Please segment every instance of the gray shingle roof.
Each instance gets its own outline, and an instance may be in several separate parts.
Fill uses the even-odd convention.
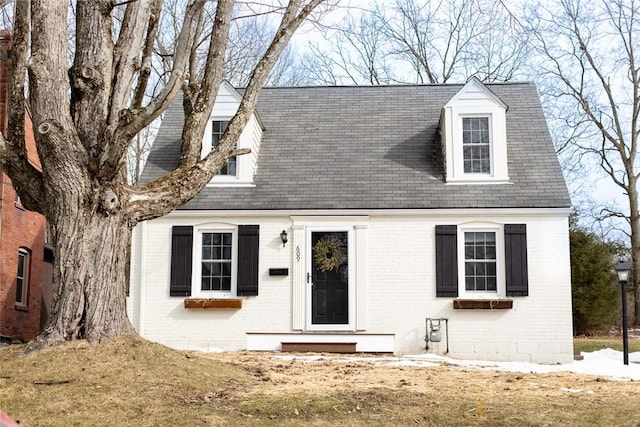
[[[570,199],[549,134],[535,87],[531,82],[486,85],[509,106],[507,113],[508,170],[512,184],[446,185],[443,178],[444,162],[437,128],[442,107],[461,89],[463,85],[433,85],[330,87],[266,88],[261,93],[258,109],[264,130],[253,188],[209,187],[180,209],[244,210],[249,209],[396,209],[558,207],[570,207]],[[183,120],[181,102],[175,102],[166,113],[144,170],[143,182],[154,179],[175,168],[180,152],[179,144]]]

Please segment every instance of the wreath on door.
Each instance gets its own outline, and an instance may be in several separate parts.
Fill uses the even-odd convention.
[[[313,246],[313,258],[316,266],[321,272],[332,271],[338,271],[339,267],[345,262],[345,254],[340,242],[334,238],[322,238]]]

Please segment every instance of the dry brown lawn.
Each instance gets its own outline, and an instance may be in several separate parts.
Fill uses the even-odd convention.
[[[106,344],[91,346],[79,341],[25,357],[22,346],[0,347],[0,407],[24,426],[88,426],[97,425],[158,426],[238,425],[309,426],[463,425],[512,426],[640,426],[640,382],[616,381],[601,377],[565,373],[543,374],[524,374],[462,368],[445,364],[435,367],[377,366],[375,355],[356,362],[327,356],[313,362],[283,359],[275,354],[246,352],[211,354],[177,351],[133,337],[123,337]]]

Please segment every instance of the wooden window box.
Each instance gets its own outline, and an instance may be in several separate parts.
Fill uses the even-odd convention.
[[[453,308],[456,309],[513,309],[513,300],[509,299],[453,299]]]
[[[211,298],[207,299],[203,298],[198,299],[196,298],[186,298],[184,301],[184,307],[188,309],[208,309],[215,308],[236,309],[240,309],[242,306],[242,299],[236,299],[218,298],[220,299]]]

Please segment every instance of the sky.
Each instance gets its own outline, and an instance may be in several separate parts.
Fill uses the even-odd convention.
[[[640,352],[629,353],[629,365],[623,365],[623,352],[611,349],[603,349],[593,352],[582,352],[583,360],[565,364],[550,365],[518,362],[501,362],[455,359],[430,353],[419,355],[410,355],[398,357],[361,357],[314,355],[315,356],[298,355],[294,356],[278,355],[273,357],[284,360],[295,359],[304,362],[310,363],[331,358],[331,360],[348,362],[359,361],[372,362],[377,365],[398,366],[435,367],[444,364],[469,369],[529,373],[537,373],[568,372],[606,377],[613,380],[630,381],[640,381]],[[568,392],[581,392],[584,390],[572,389],[567,389]]]
[[[615,205],[622,212],[628,212],[628,200],[622,189],[614,184],[610,178],[603,173],[598,165],[591,162],[581,162],[580,174],[575,176],[570,174],[568,183],[574,206],[582,212],[582,224],[588,228],[592,228],[596,233],[604,233],[609,231],[608,238],[626,240],[626,236],[615,230],[611,230],[611,224],[604,222],[594,223],[589,213],[600,213],[599,207]],[[329,28],[338,24],[348,13],[357,14],[359,10],[366,10],[371,8],[372,2],[368,0],[340,0],[337,7],[322,17],[321,23]],[[325,33],[317,26],[307,23],[297,32],[292,41],[298,51],[304,52],[306,46],[310,43],[321,45],[327,45],[326,34],[330,40],[335,36],[331,33]],[[516,8],[522,8],[523,2],[508,3]],[[626,229],[626,222],[616,222],[617,225]],[[385,6],[393,2],[382,1],[377,3]],[[599,51],[597,47],[595,51]]]

